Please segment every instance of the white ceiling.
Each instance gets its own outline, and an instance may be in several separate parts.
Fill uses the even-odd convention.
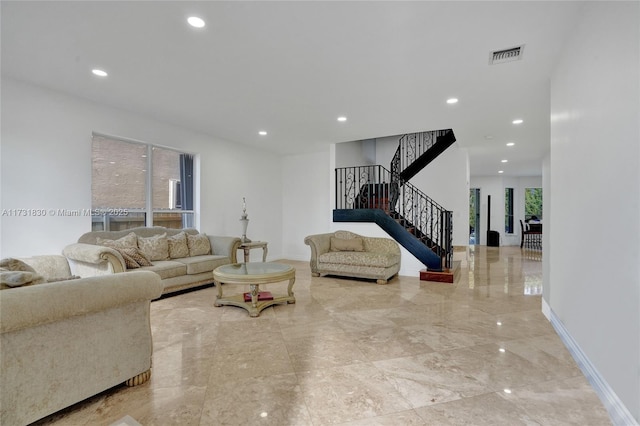
[[[549,78],[565,39],[580,14],[581,2],[481,2],[345,2],[83,1],[1,1],[2,75],[69,93],[226,139],[284,154],[318,150],[322,145],[434,129],[453,128],[460,146],[468,148],[472,175],[496,175],[501,168],[507,176],[541,175],[541,160],[549,148]],[[489,52],[525,44],[521,61],[489,66]],[[202,30],[187,26],[186,17],[197,14],[208,23]],[[90,73],[92,68],[103,68],[110,76],[100,79]],[[459,104],[449,105],[445,102],[448,97],[459,97]],[[523,118],[525,123],[516,127],[511,120]],[[348,116],[347,123],[336,122],[339,115]],[[267,130],[268,136],[258,136],[258,130]],[[509,140],[517,144],[511,148],[504,146]]]

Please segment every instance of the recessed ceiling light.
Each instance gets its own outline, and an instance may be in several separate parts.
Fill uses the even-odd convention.
[[[343,122],[347,121],[347,117],[343,116],[341,116],[337,118],[337,121],[342,122]]]
[[[513,392],[509,389],[504,389],[504,392],[508,394],[510,394]]]
[[[188,23],[192,26],[196,28],[201,28],[205,26],[205,24],[204,20],[198,17],[192,16],[187,19]]]
[[[523,120],[521,119],[516,119],[511,122],[514,124],[522,124],[523,122]]]
[[[92,72],[94,75],[102,77],[106,77],[108,74],[104,70],[98,69],[93,69]]]
[[[445,101],[449,104],[454,104],[458,102],[458,99],[456,98],[450,98]]]
[[[515,143],[513,142],[509,142],[505,145],[510,147],[515,145]]]
[[[501,160],[502,163],[506,163],[509,161],[506,159]]]
[[[263,136],[267,135],[267,132],[265,131],[259,131],[259,133],[258,131],[259,135]]]
[[[505,172],[503,170],[499,170],[498,172],[499,174],[503,174]],[[499,322],[498,325],[501,325]]]

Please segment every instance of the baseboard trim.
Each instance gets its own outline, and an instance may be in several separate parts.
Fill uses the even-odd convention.
[[[543,312],[544,314],[546,304],[549,314],[550,322],[569,351],[579,367],[594,389],[608,412],[613,424],[623,426],[639,426],[638,422],[629,411],[616,394],[572,337],[562,322],[549,307],[543,299]]]
[[[544,298],[543,296],[541,299],[542,300],[542,304],[541,308],[543,315],[548,319],[546,320],[551,321],[551,309],[549,305]]]
[[[307,255],[302,255],[298,254],[296,255],[293,254],[289,255],[285,255],[277,258],[282,260],[283,259],[299,261],[309,261],[310,257],[307,253]]]

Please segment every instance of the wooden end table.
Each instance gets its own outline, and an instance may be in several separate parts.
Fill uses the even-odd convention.
[[[252,242],[245,242],[240,244],[239,249],[242,249],[244,252],[244,262],[247,263],[250,261],[250,249],[262,248],[263,252],[263,262],[266,262],[267,255],[268,251],[267,247],[268,243],[263,241],[256,241]]]
[[[258,317],[261,311],[276,304],[292,304],[296,302],[292,289],[295,282],[295,268],[289,265],[273,262],[254,262],[252,263],[237,263],[220,266],[213,271],[214,281],[218,291],[214,306],[218,307],[227,305],[240,307],[248,311],[251,317]],[[273,300],[259,300],[259,285],[279,282],[289,280],[287,295],[273,295]],[[249,285],[251,297],[251,301],[245,301],[244,293],[223,297],[223,285]]]

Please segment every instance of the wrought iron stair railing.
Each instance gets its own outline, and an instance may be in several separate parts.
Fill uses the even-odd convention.
[[[379,209],[383,211],[405,229],[425,247],[437,255],[441,260],[441,267],[450,269],[452,265],[453,250],[452,241],[452,212],[448,211],[413,185],[401,179],[399,175],[394,173],[380,165],[338,168],[335,170],[336,178],[335,209]]]
[[[391,162],[391,174],[400,176],[401,180],[408,181],[423,168],[456,141],[455,136],[451,129],[445,129],[439,130],[403,134],[400,138],[398,147]]]

